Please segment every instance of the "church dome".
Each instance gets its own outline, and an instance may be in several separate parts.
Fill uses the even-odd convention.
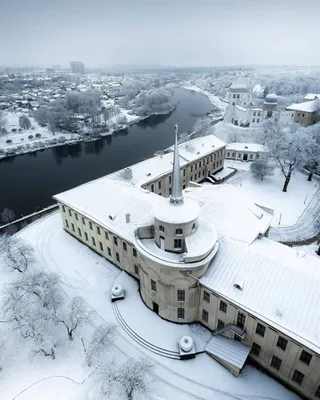
[[[278,99],[276,94],[270,93],[272,94],[268,94],[266,97],[265,102],[270,103],[276,103]]]

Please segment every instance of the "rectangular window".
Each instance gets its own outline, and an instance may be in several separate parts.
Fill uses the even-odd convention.
[[[103,246],[102,242],[99,242],[100,250],[103,251]]]
[[[109,247],[107,248],[108,254],[109,255],[107,256],[112,257],[111,249]]]
[[[277,346],[284,350],[285,352],[287,345],[288,341],[284,338],[280,336],[279,337],[277,342]]]
[[[210,293],[206,291],[204,291],[203,294],[203,300],[207,302],[208,303],[210,303]]]
[[[161,189],[161,181],[158,181],[158,188]]]
[[[69,212],[70,218],[72,215],[72,213],[70,209],[69,208]]]
[[[243,329],[245,324],[245,320],[246,318],[245,314],[244,314],[240,312],[238,312],[237,321],[237,326]]]
[[[62,205],[63,212],[65,212],[65,207],[66,206]]]
[[[253,116],[256,116],[256,112],[253,112]]]
[[[215,152],[214,156],[214,160],[216,160],[216,158],[217,154]]]
[[[69,228],[69,224],[67,220],[65,220],[66,227]]]
[[[260,336],[264,337],[266,328],[262,324],[258,323],[256,329],[256,334],[260,335]]]
[[[182,240],[180,239],[174,239],[174,248],[177,249],[181,249],[182,245]]]
[[[220,302],[220,306],[219,307],[220,311],[224,312],[225,314],[227,311],[227,303],[225,303],[225,302],[221,300]]]
[[[123,243],[123,248],[126,252],[127,250],[127,245],[124,241]]]
[[[171,184],[172,180],[172,176],[170,174],[169,179],[169,184]]]
[[[292,377],[292,381],[296,382],[299,385],[303,384],[302,383],[304,378],[304,374],[297,370],[295,370]]]
[[[71,224],[72,228],[72,231],[75,232],[75,227],[73,223]]]
[[[156,282],[155,281],[151,279],[151,290],[155,292],[156,292]]]
[[[177,297],[178,301],[183,302],[185,301],[185,290],[178,290],[177,293]]]
[[[117,237],[114,236],[114,244],[117,245],[118,245],[118,241]]]
[[[78,229],[78,234],[81,238],[82,236],[81,230],[79,227]]]
[[[237,99],[240,99],[240,94],[237,94]]]
[[[212,154],[210,157],[210,161],[212,162]]]
[[[224,328],[225,324],[222,320],[218,319],[217,325],[217,329],[219,330],[223,328]]]
[[[105,231],[105,236],[106,240],[109,240],[109,235],[107,231]]]
[[[185,183],[183,186],[183,189],[187,188],[186,187]]]
[[[169,195],[171,195],[172,191],[172,190],[173,189],[169,188]]]
[[[139,275],[139,269],[137,265],[134,265],[134,270],[136,275]]]
[[[228,153],[227,151],[227,157],[231,156],[230,155],[229,151]]]
[[[197,162],[195,165],[195,170],[197,170]]]
[[[275,356],[273,356],[271,362],[271,366],[277,370],[279,370],[281,366],[282,360]]]
[[[198,173],[198,178],[200,178],[201,174],[201,172]]]
[[[208,311],[207,311],[203,309],[202,312],[202,320],[208,323],[209,315]]]
[[[95,239],[96,238],[92,237],[92,242],[95,247],[96,244]]]
[[[191,174],[193,171],[193,165],[191,165]]]
[[[320,385],[319,385],[315,393],[315,397],[320,398]]]
[[[120,262],[120,258],[119,253],[116,252],[116,258],[117,262]]]
[[[78,222],[78,215],[79,214],[75,213],[75,218]]]
[[[236,94],[233,94],[233,98],[235,99],[236,98]]]
[[[255,123],[255,118],[253,118],[252,122]]]
[[[92,222],[90,220],[89,222],[89,226],[92,231],[93,229]]]
[[[98,225],[97,228],[97,232],[99,236],[101,233],[100,227]]]
[[[154,192],[154,184],[152,184],[151,187],[151,192]]]
[[[185,169],[183,169],[183,177],[185,177],[186,173]]]
[[[260,121],[259,117],[258,119],[257,117],[257,123],[261,122]]]
[[[84,217],[82,217],[82,221],[83,225],[85,225],[85,221]]]
[[[254,342],[253,343],[251,349],[251,353],[256,356],[259,357],[259,355],[261,350],[261,346]]]
[[[185,315],[185,309],[183,308],[178,308],[177,311],[177,318],[180,319],[184,319]]]
[[[312,357],[312,355],[304,350],[302,350],[300,357],[300,361],[301,361],[308,365],[310,364]]]
[[[133,256],[136,257],[137,257],[137,252],[135,248],[133,248]]]
[[[87,242],[88,240],[88,235],[85,231],[85,238]]]

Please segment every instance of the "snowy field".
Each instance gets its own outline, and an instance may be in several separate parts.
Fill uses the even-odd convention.
[[[7,112],[5,116],[7,122],[6,129],[9,133],[6,135],[0,137],[0,149],[7,150],[20,146],[25,148],[21,148],[19,152],[28,151],[32,150],[33,147],[38,146],[35,148],[47,147],[48,143],[47,142],[54,139],[58,141],[63,137],[67,140],[76,140],[80,139],[80,136],[76,134],[65,133],[61,132],[56,132],[53,136],[53,133],[46,127],[41,127],[33,117],[29,117],[31,125],[35,129],[26,129],[19,132],[18,129],[20,128],[19,123],[19,118],[21,115],[25,115],[25,113],[13,112]],[[36,134],[40,134],[42,136],[36,139]],[[16,129],[18,132],[11,132],[12,129]],[[7,143],[8,139],[12,141],[12,143]],[[28,139],[31,134],[33,137],[32,139]]]
[[[282,189],[285,179],[279,168],[276,168],[273,176],[265,177],[263,181],[253,178],[250,171],[250,163],[228,160],[226,160],[224,165],[236,168],[240,171],[227,182],[239,188],[256,203],[272,208],[275,211],[272,226],[291,226],[295,224],[319,188],[319,183],[315,180],[308,183],[307,176],[298,170],[294,171],[286,193],[282,192]]]
[[[135,281],[117,268],[63,231],[58,212],[37,221],[18,234],[35,247],[38,267],[44,270],[58,273],[61,277],[63,290],[68,297],[81,296],[85,299],[87,305],[94,313],[94,324],[98,325],[106,321],[118,324],[110,299],[110,292],[114,282],[120,279],[128,293],[128,297],[118,306],[123,316],[133,329],[139,329],[139,334],[144,336],[148,335],[147,340],[154,340],[162,346],[172,347],[172,334],[180,335],[187,329],[195,329],[165,322],[146,309],[140,298]],[[158,385],[156,399],[178,400],[187,399],[243,400],[266,398],[276,400],[292,400],[300,398],[286,389],[279,383],[250,366],[245,366],[242,375],[237,378],[204,353],[199,355],[195,359],[186,361],[174,360],[158,356],[142,347],[119,326],[118,336],[110,351],[110,355],[122,360],[132,357],[146,356],[154,362]],[[96,400],[95,378],[100,368],[93,369],[86,366],[82,347],[80,343],[79,336],[87,340],[92,328],[88,327],[77,330],[77,337],[71,342],[67,340],[56,349],[56,360],[43,356],[31,357],[30,350],[22,340],[18,341],[18,336],[11,331],[6,331],[6,343],[1,355],[1,364],[3,368],[1,375],[0,396],[1,400]],[[1,266],[0,282],[2,287],[7,282],[22,277],[19,273],[8,270]],[[192,336],[199,335],[199,343],[206,340],[210,336],[206,330],[197,330]],[[151,327],[150,317],[154,320],[155,326]],[[154,329],[158,331],[157,335],[150,335]]]

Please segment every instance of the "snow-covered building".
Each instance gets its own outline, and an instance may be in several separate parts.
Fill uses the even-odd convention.
[[[296,104],[292,104],[286,108],[289,111],[294,112],[294,122],[298,123],[303,126],[309,126],[315,123],[317,119],[317,114],[320,110],[320,100],[318,99],[314,99],[316,100],[311,100]]]
[[[260,158],[262,154],[266,153],[267,150],[264,145],[252,143],[242,143],[234,142],[236,143],[231,143],[226,146],[225,157],[227,159],[231,159],[245,161],[255,161]]]
[[[272,218],[272,210],[262,205],[255,204],[231,185],[197,185],[213,168],[214,159],[222,169],[226,145],[213,136],[191,140],[179,146],[176,139],[174,147],[143,162],[54,196],[59,205],[64,230],[139,281],[140,293],[146,306],[165,319],[177,323],[200,322],[213,332],[205,351],[237,376],[249,357],[300,394],[314,400],[320,396],[320,337],[319,332],[320,310],[319,303],[320,283],[319,266],[316,258],[297,253],[293,249],[267,239],[267,234]]]
[[[250,87],[244,78],[240,76],[236,82],[229,88],[229,103],[224,117],[224,121],[236,125],[243,127],[260,127],[263,121],[267,119],[270,119],[274,121],[278,121],[281,125],[292,125],[295,121],[295,113],[288,109],[283,109],[278,106],[278,100],[276,94],[268,94],[266,97],[262,107],[257,107],[254,101]]]

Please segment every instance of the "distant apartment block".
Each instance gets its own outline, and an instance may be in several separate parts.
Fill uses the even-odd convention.
[[[85,70],[84,63],[79,61],[71,61],[70,65],[71,71],[72,73],[83,74],[85,73]]]

